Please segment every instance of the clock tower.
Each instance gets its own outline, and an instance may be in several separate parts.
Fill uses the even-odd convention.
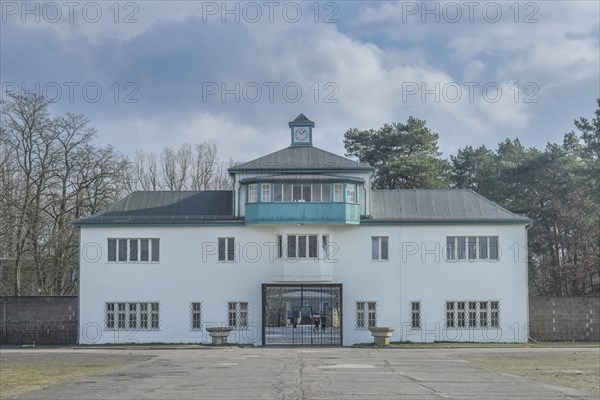
[[[316,124],[314,122],[309,120],[304,114],[301,114],[292,121],[288,123],[291,130],[291,146],[312,146],[312,130]]]

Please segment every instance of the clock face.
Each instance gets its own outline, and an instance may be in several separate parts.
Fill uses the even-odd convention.
[[[294,141],[298,143],[308,143],[309,141],[309,132],[308,128],[304,127],[295,127],[294,130]]]

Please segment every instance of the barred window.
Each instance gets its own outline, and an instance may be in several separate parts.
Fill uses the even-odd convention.
[[[499,302],[497,301],[493,301],[489,304],[491,304],[491,327],[499,327]]]
[[[455,325],[455,317],[454,306],[454,302],[446,302],[446,327],[454,327]]]
[[[114,303],[106,303],[106,328],[109,329],[114,329],[115,325],[115,307]]]
[[[498,301],[477,301],[452,301],[446,302],[446,328],[496,328],[500,326],[500,313]]]
[[[244,301],[236,301],[234,302],[228,302],[228,322],[229,326],[235,329],[243,329],[247,328],[249,324],[248,317],[248,302]]]
[[[159,330],[159,303],[135,302],[107,302],[105,305],[105,313],[106,329],[111,330],[115,329],[124,330],[146,330],[150,329],[155,330]]]
[[[150,239],[146,238],[138,239],[120,239],[110,238],[108,241],[108,262],[159,262],[159,239]]]
[[[199,302],[192,302],[191,305],[191,329],[194,330],[200,330],[201,328],[201,303]]]
[[[372,327],[376,327],[376,302],[372,301],[356,301],[356,329],[363,330]]]
[[[420,329],[421,325],[421,311],[420,302],[411,302],[411,327],[414,329]]]

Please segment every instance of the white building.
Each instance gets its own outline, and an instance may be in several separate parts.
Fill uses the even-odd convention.
[[[81,230],[80,307],[80,343],[155,342],[184,343],[210,343],[205,327],[234,326],[230,343],[307,345],[348,345],[373,341],[368,326],[387,326],[395,328],[393,341],[477,341],[523,342],[527,340],[527,229],[531,221],[502,208],[474,192],[466,190],[371,190],[372,168],[312,146],[314,123],[302,115],[290,122],[291,146],[229,170],[236,184],[233,191],[136,192],[95,215],[76,221]],[[315,331],[314,320],[318,312],[322,323]]]

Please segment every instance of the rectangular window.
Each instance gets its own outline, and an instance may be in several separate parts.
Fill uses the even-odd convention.
[[[334,202],[342,202],[343,200],[343,184],[339,184],[337,183],[335,184],[334,185]]]
[[[327,235],[322,235],[322,250],[323,258],[329,258],[329,236]]]
[[[455,325],[455,317],[454,306],[454,302],[446,302],[446,327],[449,328],[453,328]]]
[[[151,315],[151,328],[154,329],[158,329],[159,327],[159,304],[157,303],[150,303]]]
[[[138,261],[138,239],[130,239],[129,242],[129,261]]]
[[[115,325],[115,307],[114,303],[106,303],[106,328],[109,329],[114,329]]]
[[[117,258],[116,254],[117,250],[116,243],[116,239],[108,239],[108,261],[111,262],[116,262]]]
[[[283,200],[283,194],[282,185],[280,184],[274,184],[274,202],[282,202]]]
[[[411,327],[414,329],[420,329],[421,327],[421,315],[420,302],[411,302]]]
[[[155,262],[159,261],[159,239],[108,239],[108,261],[111,262],[147,262],[151,261]],[[151,247],[152,253],[152,260],[149,259],[149,253]]]
[[[311,184],[312,190],[312,201],[315,202],[321,202],[321,184],[313,184],[312,186]]]
[[[446,242],[446,260],[498,260],[498,236],[471,236],[467,237],[455,236],[448,236]]]
[[[458,302],[457,305],[457,327],[462,328],[466,326],[466,303],[464,302]]]
[[[372,239],[372,260],[389,260],[388,237],[377,237],[373,236]]]
[[[491,309],[491,321],[490,326],[493,327],[499,327],[499,302],[497,301],[492,301],[491,303],[490,301]]]
[[[455,302],[446,302],[446,328],[480,328],[499,327],[499,301],[457,301]]]
[[[191,305],[191,329],[194,330],[200,330],[201,328],[201,303],[199,302],[192,302]]]
[[[234,238],[218,238],[218,257],[219,261],[228,262],[235,261],[235,242]]]
[[[127,254],[127,239],[119,239],[118,242],[118,261],[123,262],[129,261],[127,259],[128,252]]]
[[[123,329],[125,328],[126,324],[126,303],[119,303],[117,304],[118,310],[118,328]]]
[[[349,203],[356,203],[356,185],[352,184],[347,184],[346,187],[346,202]]]
[[[290,184],[284,184],[283,187],[283,201],[286,202],[291,202],[292,200],[292,185]]]
[[[143,329],[148,329],[148,304],[146,303],[140,303],[140,328]]]
[[[140,261],[146,262],[149,261],[149,239],[141,239],[140,242]]]
[[[477,259],[477,238],[475,237],[469,237],[467,238],[468,248],[468,256],[469,260],[473,260]]]
[[[328,183],[321,185],[321,201],[324,202],[330,202],[331,200],[331,185]]]
[[[309,248],[309,252],[308,257],[311,258],[317,258],[318,252],[317,236],[316,235],[312,235],[308,237],[309,239],[309,244],[308,242]]]
[[[287,258],[318,258],[318,235],[287,235]]]
[[[261,184],[261,202],[270,202],[271,200],[271,185],[269,184]]]
[[[137,323],[137,303],[129,303],[128,306],[128,328],[131,329],[136,329],[138,324]]]
[[[356,329],[362,330],[367,328],[376,326],[376,302],[372,301],[356,301]]]
[[[488,325],[488,302],[480,302],[479,305],[479,325],[482,327],[487,327]]]
[[[301,201],[302,199],[302,185],[300,184],[296,184],[292,185],[292,191],[293,201]]]
[[[238,302],[228,302],[228,322],[229,326],[235,329],[242,329],[247,328],[249,324],[248,319],[248,302],[242,301]]]
[[[255,203],[258,201],[257,184],[249,184],[248,187],[248,203]]]
[[[154,262],[158,262],[159,260],[159,239],[152,239],[151,242],[151,256],[152,254],[151,260]]]
[[[277,258],[282,258],[283,256],[283,239],[282,235],[277,235],[276,237],[277,241],[276,246],[276,252]]]
[[[304,184],[303,186],[302,184],[302,200],[307,202],[311,202],[312,201],[311,194],[311,185]]]
[[[469,306],[468,313],[468,326],[471,327],[476,327],[477,325],[477,302],[468,302],[468,308]]]
[[[140,329],[145,330],[151,329],[155,330],[159,330],[159,303],[135,302],[111,302],[106,304],[106,329],[132,330],[136,330]]]

